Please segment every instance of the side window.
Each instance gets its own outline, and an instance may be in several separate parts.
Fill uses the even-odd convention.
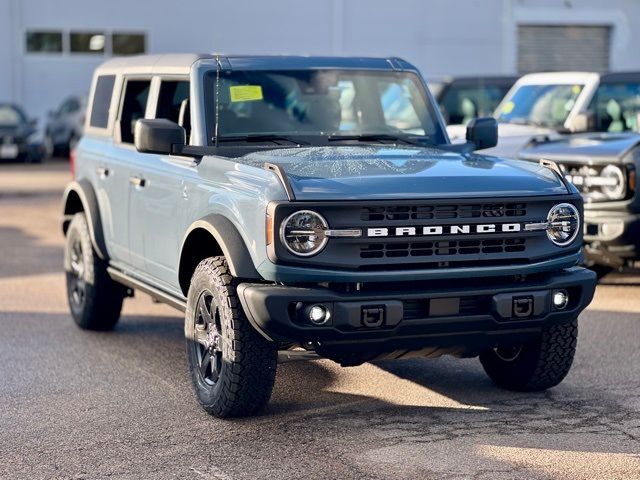
[[[115,75],[106,75],[98,77],[93,100],[90,119],[90,126],[98,128],[107,128],[109,117],[109,109],[114,87],[115,79]]]
[[[185,128],[187,140],[188,144],[190,133],[191,124],[190,117],[189,92],[189,81],[168,81],[162,81],[160,87],[156,117],[170,120]]]
[[[596,130],[603,132],[612,132],[637,131],[638,127],[638,116],[640,113],[640,83],[620,83],[618,84],[602,84],[598,89],[588,109],[595,113]]]
[[[151,80],[129,80],[126,82],[119,123],[121,139],[122,143],[134,143],[134,132],[135,124],[138,119],[144,118],[150,88]]]

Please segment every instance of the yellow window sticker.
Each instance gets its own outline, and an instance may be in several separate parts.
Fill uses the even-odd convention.
[[[574,95],[578,95],[580,92],[582,87],[579,85],[573,85],[572,88],[572,92]]]
[[[230,94],[231,102],[235,102],[254,101],[263,99],[262,87],[259,85],[239,85],[235,86],[230,86]]]
[[[514,102],[510,101],[509,100],[502,108],[502,113],[507,114],[511,113],[515,106]]]

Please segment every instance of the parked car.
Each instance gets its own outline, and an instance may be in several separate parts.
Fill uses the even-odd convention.
[[[518,78],[514,76],[481,76],[473,77],[436,77],[428,83],[429,87],[437,102],[443,115],[446,124],[466,124],[474,118],[492,115],[496,107]]]
[[[581,193],[585,201],[584,208],[585,223],[584,230],[586,264],[601,276],[621,267],[634,265],[640,258],[640,197],[637,193],[637,176],[640,169],[640,135],[629,133],[604,133],[567,136],[561,139],[550,141],[531,141],[520,153],[521,158],[537,161],[541,158],[557,161],[566,177]]]
[[[84,135],[76,150],[75,178],[64,193],[65,270],[70,313],[79,327],[98,331],[116,327],[124,298],[140,291],[185,312],[185,343],[192,384],[204,410],[219,417],[256,414],[267,404],[274,383],[278,351],[313,353],[349,367],[379,358],[450,355],[478,358],[496,385],[519,391],[541,391],[560,383],[570,369],[577,342],[577,317],[593,298],[596,274],[577,265],[582,259],[582,197],[552,163],[533,164],[472,153],[497,143],[496,119],[476,119],[469,123],[467,144],[449,144],[442,118],[415,66],[399,58],[356,58],[165,55],[109,60],[95,71]]]
[[[37,129],[37,121],[29,119],[21,108],[17,105],[5,103],[0,103],[0,161],[5,160],[15,160],[29,162],[38,162],[42,161],[44,150],[42,136]]]
[[[60,155],[67,156],[75,147],[82,135],[85,118],[86,104],[86,96],[72,96],[64,100],[58,109],[49,112],[48,117],[47,124],[45,128],[45,145],[47,156]]]
[[[524,75],[512,88],[497,108],[494,114],[499,123],[499,145],[485,153],[516,157],[519,150],[534,137],[553,139],[558,138],[563,134],[569,134],[589,132],[611,132],[638,131],[638,113],[640,109],[640,72],[624,72],[603,74],[580,72],[556,72]],[[448,131],[452,139],[464,137],[464,126],[448,126]]]

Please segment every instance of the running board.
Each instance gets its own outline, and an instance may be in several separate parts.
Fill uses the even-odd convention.
[[[110,277],[115,281],[135,290],[138,290],[151,296],[153,299],[177,309],[184,313],[186,310],[186,300],[178,298],[159,289],[130,276],[123,272],[112,267],[108,267],[107,271]]]

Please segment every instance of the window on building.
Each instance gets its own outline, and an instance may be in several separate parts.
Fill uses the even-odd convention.
[[[113,33],[112,38],[112,51],[114,55],[126,55],[143,54],[146,50],[146,39],[145,34],[139,33]]]
[[[101,54],[105,52],[105,34],[102,32],[70,32],[70,51],[73,53],[78,53]]]
[[[107,128],[109,117],[109,111],[115,80],[115,75],[105,75],[98,78],[95,90],[90,120],[90,126],[100,128]]]
[[[126,143],[134,143],[134,139],[135,123],[140,119],[144,118],[151,81],[149,80],[129,80],[126,84],[120,119],[120,128],[121,142]]]
[[[26,34],[26,46],[27,52],[32,52],[61,53],[63,50],[63,36],[62,32],[46,31],[28,31]]]

